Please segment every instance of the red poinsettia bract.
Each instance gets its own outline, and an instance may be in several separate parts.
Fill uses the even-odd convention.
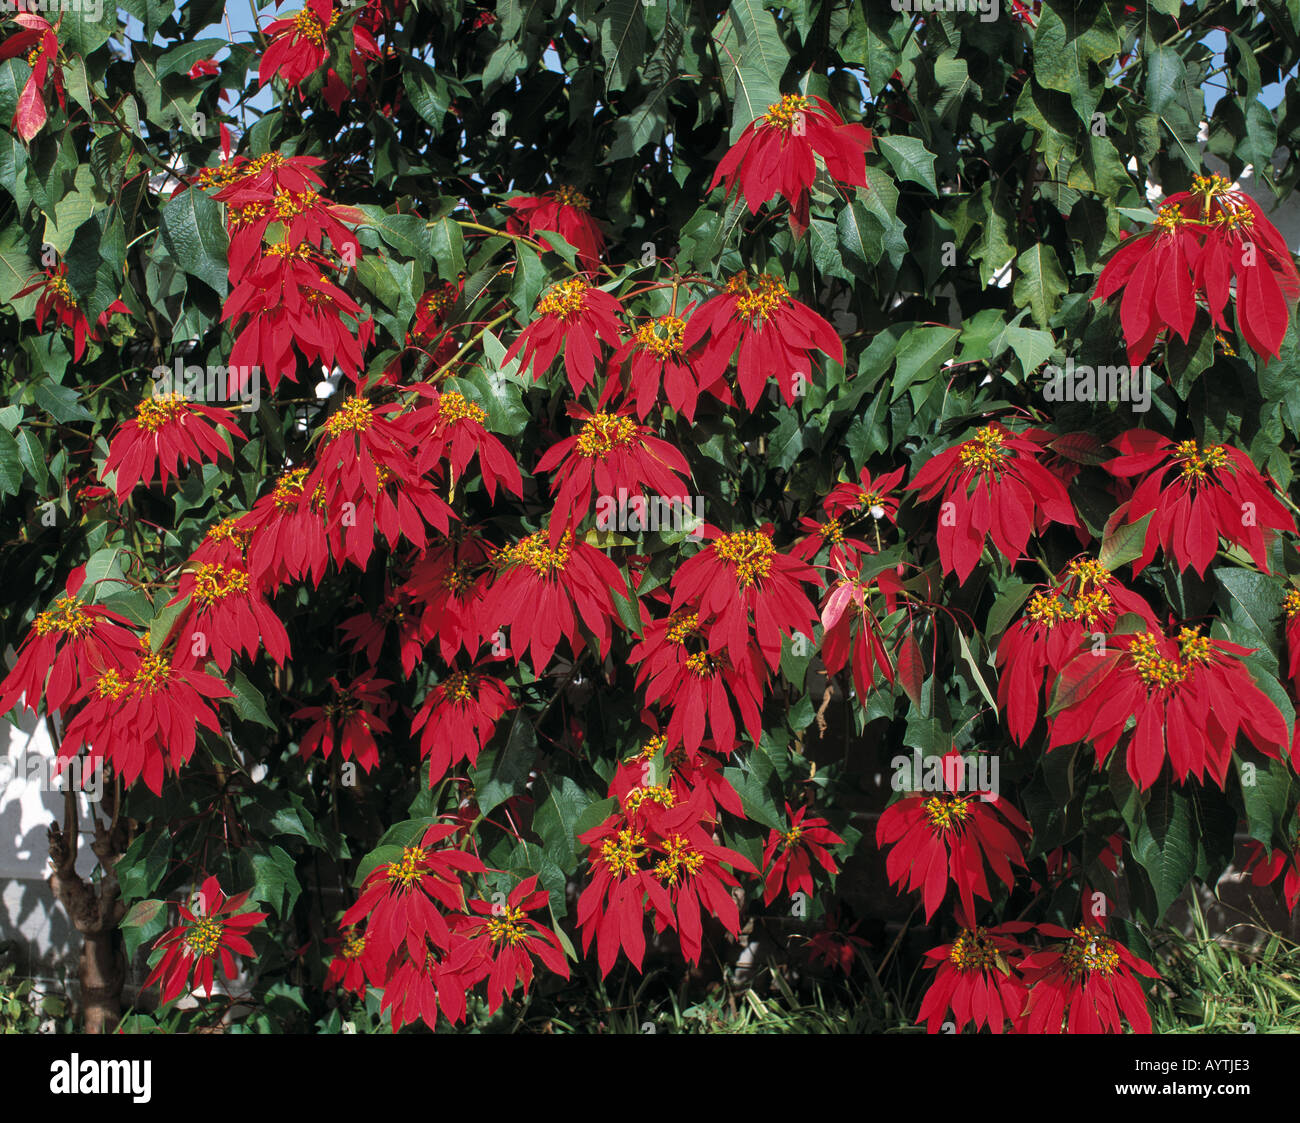
[[[1123,738],[1126,744],[1126,767],[1131,778],[1142,790],[1152,787],[1167,758],[1177,781],[1210,775],[1222,788],[1239,733],[1244,734],[1263,754],[1280,760],[1289,748],[1292,737],[1282,714],[1255,681],[1242,658],[1253,650],[1202,635],[1198,628],[1182,627],[1175,638],[1149,627],[1139,633],[1108,636],[1104,650],[1084,649],[1067,663],[1057,680],[1055,713],[1049,720],[1049,749],[1085,740],[1094,746],[1100,766]]]
[[[225,897],[215,876],[209,876],[200,889],[201,912],[197,915],[184,905],[179,906],[182,922],[161,935],[154,945],[154,949],[165,948],[164,955],[141,985],[143,990],[161,981],[163,1004],[170,1002],[190,988],[211,995],[214,983],[216,963],[219,957],[225,977],[230,981],[236,977],[236,966],[232,952],[250,957],[255,952],[247,937],[248,933],[267,917],[269,913],[243,910],[252,892],[247,891],[230,898]]]
[[[810,193],[816,173],[816,159],[820,156],[831,179],[843,185],[862,187],[867,186],[865,154],[871,149],[872,134],[860,124],[847,124],[823,97],[788,93],[749,124],[718,165],[710,185],[710,190],[725,181],[729,196],[738,184],[751,213],[778,194],[791,204],[790,226],[799,235],[807,229]]]
[[[918,491],[918,498],[927,502],[942,493],[937,539],[943,570],[955,573],[963,584],[978,562],[988,536],[1001,554],[1013,563],[1019,560],[1038,523],[1054,522],[1075,527],[1077,520],[1066,487],[1040,462],[1048,435],[1033,430],[1014,433],[995,421],[977,432],[975,436],[928,459],[907,489]]]
[[[1137,1033],[1151,1033],[1151,1022],[1145,994],[1135,975],[1158,979],[1158,971],[1095,926],[1081,925],[1072,931],[1049,923],[1036,926],[1040,933],[1063,941],[1042,951],[1033,952],[1022,959],[1019,969],[1028,988],[1025,1029],[1030,1033],[1122,1033],[1124,1021]]]
[[[1151,513],[1141,555],[1133,562],[1135,575],[1151,561],[1158,545],[1176,560],[1181,570],[1190,566],[1202,577],[1217,549],[1220,537],[1246,550],[1259,568],[1268,573],[1266,531],[1297,533],[1295,520],[1246,454],[1230,445],[1199,445],[1192,439],[1177,442],[1147,430],[1131,430],[1110,441],[1119,454],[1102,465],[1117,477],[1143,476],[1121,513],[1121,523],[1134,523]]]
[[[810,898],[813,893],[812,863],[814,859],[829,875],[837,872],[837,867],[828,847],[844,844],[843,839],[829,828],[828,820],[818,817],[806,817],[809,808],[805,806],[793,811],[787,801],[786,813],[790,826],[784,831],[772,829],[763,852],[762,865],[767,871],[764,888],[763,903],[768,906],[784,889],[792,897],[799,892]]]
[[[156,475],[163,488],[181,464],[231,460],[231,449],[215,426],[223,427],[236,440],[246,440],[231,410],[187,401],[181,394],[174,393],[147,398],[138,405],[136,416],[125,422],[111,440],[103,474],[115,473],[114,490],[119,500],[131,492],[139,482],[152,483]]]
[[[925,954],[926,965],[936,973],[923,999],[916,1023],[925,1023],[929,1034],[940,1033],[950,1012],[955,1033],[970,1023],[977,1030],[986,1026],[993,1034],[1001,1034],[1009,1027],[1013,1033],[1023,1028],[1027,990],[1018,973],[1019,964],[1028,951],[1018,938],[1032,927],[1028,922],[1009,922],[995,927],[963,927],[951,943],[934,948]]]
[[[702,387],[721,382],[733,355],[737,354],[737,383],[747,409],[753,410],[769,377],[775,377],[784,402],[792,407],[811,380],[812,351],[819,351],[838,364],[844,361],[843,343],[828,322],[805,305],[793,299],[783,280],[767,273],[753,277],[743,273],[730,278],[723,291],[707,300],[691,317],[685,329],[684,345],[690,353]]]
[[[1014,884],[1013,865],[1025,867],[1021,843],[1015,835],[1027,836],[1031,828],[1021,814],[1005,799],[992,792],[962,792],[957,777],[959,770],[946,765],[948,760],[962,761],[955,751],[945,755],[943,778],[946,791],[933,794],[910,793],[886,808],[877,824],[876,845],[891,848],[886,859],[887,878],[902,891],[922,891],[926,921],[933,916],[946,895],[950,881],[956,888],[965,916],[975,916],[974,897],[992,900],[985,865],[1009,888]]]

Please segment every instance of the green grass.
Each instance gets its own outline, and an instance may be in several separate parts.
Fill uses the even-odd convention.
[[[1194,907],[1192,935],[1164,934],[1155,941],[1155,952],[1164,983],[1157,987],[1150,1003],[1155,1033],[1275,1033],[1300,1032],[1300,946],[1272,932],[1257,949],[1233,941],[1231,932],[1217,940],[1209,935],[1201,909]]]

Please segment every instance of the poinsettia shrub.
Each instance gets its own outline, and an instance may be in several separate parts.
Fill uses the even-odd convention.
[[[677,989],[734,981],[743,946],[775,932],[778,973],[921,971],[912,1017],[929,1031],[1147,1031],[1153,941],[1176,898],[1241,860],[1293,910],[1300,895],[1294,741],[1300,610],[1292,463],[1300,418],[1296,265],[1271,209],[1297,177],[1291,88],[1300,18],[1293,6],[1039,1],[901,13],[884,4],[585,0],[545,4],[318,0],[259,12],[255,30],[209,3],[132,4],[9,12],[0,43],[0,312],[5,318],[0,474],[5,519],[2,711],[46,726],[61,767],[105,782],[91,813],[99,875],[75,874],[76,801],[51,836],[56,895],[96,903],[83,970],[86,1024],[108,1030],[134,1002],[134,1025],[334,1028],[367,1010],[385,1027],[453,1027],[517,1003],[665,970]],[[138,995],[122,993],[128,957],[146,961]]]

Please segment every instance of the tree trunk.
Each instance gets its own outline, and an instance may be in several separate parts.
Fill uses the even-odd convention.
[[[95,841],[91,844],[104,872],[97,889],[77,874],[75,867],[78,845],[76,792],[70,790],[65,793],[65,826],[52,822],[48,832],[50,856],[54,868],[48,880],[55,898],[63,904],[75,928],[83,937],[78,970],[85,1033],[112,1033],[121,1019],[121,997],[127,966],[124,947],[118,927],[124,913],[115,868],[124,850],[124,833],[115,814],[106,827],[95,820]]]

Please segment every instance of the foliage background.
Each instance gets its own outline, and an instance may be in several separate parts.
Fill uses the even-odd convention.
[[[0,646],[17,642],[76,565],[87,564],[99,599],[143,625],[161,616],[171,576],[215,519],[250,506],[286,462],[298,463],[335,400],[317,398],[308,371],[264,400],[231,472],[209,465],[164,491],[138,489],[120,510],[92,493],[114,427],[132,412],[158,362],[227,362],[225,231],[219,204],[194,189],[168,199],[175,176],[218,162],[217,121],[234,126],[238,152],[321,155],[332,200],[364,208],[363,257],[349,287],[379,325],[368,368],[382,370],[409,329],[419,297],[438,280],[466,279],[451,319],[468,348],[454,375],[528,469],[562,429],[563,379],[487,378],[564,260],[480,230],[505,228],[504,199],[562,182],[577,185],[609,228],[608,260],[621,286],[680,273],[722,277],[748,266],[782,271],[794,295],[832,320],[847,344],[844,368],[830,364],[793,408],[768,399],[753,413],[707,408],[692,426],[666,413],[659,432],[687,453],[710,518],[736,530],[770,521],[785,544],[838,478],[922,463],[992,413],[1029,415],[1061,434],[1082,429],[1104,438],[1135,423],[1125,404],[1046,404],[1036,374],[1045,362],[1124,363],[1117,311],[1089,301],[1099,268],[1122,234],[1152,220],[1147,181],[1174,193],[1198,173],[1207,84],[1226,86],[1208,118],[1207,152],[1284,197],[1296,184],[1300,105],[1293,85],[1271,110],[1259,92],[1293,73],[1300,49],[1300,3],[1117,3],[1048,1],[985,23],[972,13],[900,14],[884,3],[533,2],[402,4],[382,61],[367,68],[367,92],[330,111],[316,76],[295,93],[256,94],[260,37],[210,38],[224,2],[135,0],[94,20],[70,11],[60,23],[68,101],[30,145],[0,128],[0,363],[7,404],[0,408],[0,582],[6,591]],[[1142,797],[1118,767],[1098,774],[1088,750],[1013,749],[992,706],[992,650],[1040,574],[994,559],[960,588],[940,576],[929,507],[908,503],[880,563],[914,563],[905,687],[854,699],[807,654],[786,650],[759,744],[742,750],[728,770],[751,822],[730,822],[725,842],[757,861],[769,827],[784,827],[783,799],[807,793],[847,839],[840,860],[882,861],[849,814],[878,801],[873,778],[899,751],[986,748],[1001,753],[1004,786],[1034,825],[1033,859],[1065,846],[1090,885],[1113,885],[1097,857],[1116,829],[1128,840],[1118,893],[1132,919],[1153,926],[1192,878],[1213,882],[1231,858],[1234,828],[1280,845],[1297,802],[1290,769],[1254,756],[1262,783],[1221,792],[1161,784]],[[233,745],[205,735],[197,758],[157,799],[141,788],[125,797],[130,846],[118,865],[129,952],[162,930],[161,899],[176,897],[206,869],[232,888],[249,886],[275,916],[257,957],[255,1028],[306,1028],[327,1017],[321,947],[364,857],[470,793],[453,783],[426,791],[416,749],[399,718],[376,771],[345,789],[332,762],[298,760],[292,711],[365,662],[339,653],[338,622],[384,596],[382,558],[276,601],[294,642],[289,669],[244,661],[230,679],[238,701],[222,710]],[[607,668],[556,666],[469,774],[480,814],[510,805],[523,838],[484,822],[479,835],[489,865],[539,874],[562,923],[583,870],[575,835],[599,820],[612,767],[637,749],[638,707],[623,636]],[[749,214],[707,187],[724,149],[780,92],[816,92],[877,133],[865,192],[816,191],[809,236],[795,241],[780,213]],[[1191,343],[1160,355],[1148,425],[1170,434],[1237,443],[1290,489],[1300,413],[1300,353],[1293,328],[1276,363],[1225,355],[1201,316]],[[1179,618],[1213,618],[1213,635],[1258,648],[1250,666],[1289,720],[1295,708],[1281,684],[1281,595],[1300,558],[1279,541],[1270,577],[1239,555],[1220,556],[1203,581],[1155,563],[1137,586]],[[34,331],[34,295],[17,296],[52,245],[92,320],[119,295],[131,309],[78,364],[58,330]],[[1105,534],[1113,503],[1100,470],[1086,462],[1071,495],[1112,568],[1137,556],[1131,536]],[[507,510],[471,490],[467,509],[504,535],[532,528],[548,508],[544,493]],[[650,583],[664,581],[685,555],[681,536],[646,534],[624,552],[649,555]],[[1074,922],[1079,885],[1048,899],[1007,901],[1005,912]],[[0,62],[0,121],[10,120],[30,70],[21,58]],[[1039,543],[1054,572],[1081,543],[1059,528]],[[394,692],[412,711],[438,673],[430,664]],[[667,311],[668,289],[631,302],[640,316]],[[216,55],[220,76],[189,79],[192,63]],[[395,649],[385,650],[379,672],[400,682]],[[714,977],[737,950],[718,943]],[[1221,53],[1204,42],[1214,27],[1226,32]],[[337,49],[331,63],[346,80],[351,63]],[[810,927],[832,900],[814,899]]]

